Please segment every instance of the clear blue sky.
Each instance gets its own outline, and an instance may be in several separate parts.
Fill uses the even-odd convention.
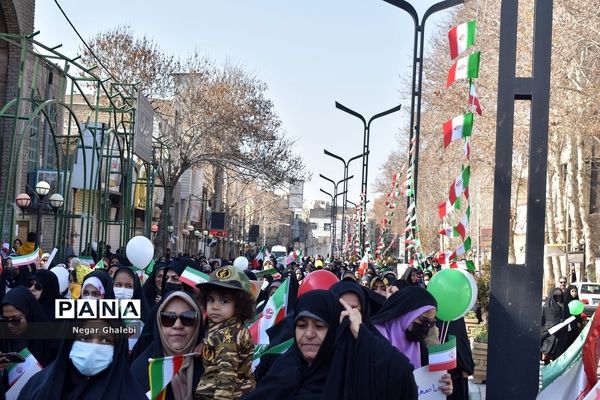
[[[363,137],[361,121],[336,109],[333,103],[337,101],[363,114],[366,118],[399,104],[403,106],[402,112],[385,117],[373,123],[370,143],[369,190],[387,155],[398,146],[397,137],[408,116],[411,104],[399,94],[404,82],[409,80],[412,61],[413,22],[405,12],[381,0],[173,0],[167,1],[145,0],[106,0],[99,2],[84,0],[59,0],[61,5],[84,38],[88,39],[99,31],[122,24],[129,24],[137,35],[147,34],[168,52],[184,57],[195,49],[222,63],[226,58],[242,66],[268,84],[269,92],[288,136],[296,140],[296,150],[304,159],[314,178],[305,184],[305,200],[325,199],[318,189],[332,190],[332,185],[319,177],[319,172],[336,180],[342,179],[342,163],[323,154],[323,147],[346,158],[361,154]],[[36,30],[42,31],[39,40],[47,44],[63,44],[62,52],[67,55],[77,55],[80,43],[52,0],[36,0]],[[359,159],[351,164],[350,174],[355,176],[349,186],[349,199],[357,202],[360,191],[361,168]],[[432,0],[413,1],[421,15]],[[436,18],[427,22],[429,33],[436,25]]]

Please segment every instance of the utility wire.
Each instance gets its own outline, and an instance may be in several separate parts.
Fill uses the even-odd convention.
[[[81,41],[90,53],[99,64],[108,74],[115,82],[119,81],[114,77],[110,71],[102,62],[83,38],[69,18],[57,0],[53,0],[67,21]]]

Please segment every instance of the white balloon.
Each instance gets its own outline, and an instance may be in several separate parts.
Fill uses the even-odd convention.
[[[151,241],[147,237],[143,236],[135,236],[129,240],[126,246],[126,253],[127,257],[132,264],[136,267],[140,269],[145,269],[152,260],[154,253],[154,247]]]
[[[234,260],[233,266],[240,271],[245,271],[247,268],[249,263],[247,259],[241,255]]]

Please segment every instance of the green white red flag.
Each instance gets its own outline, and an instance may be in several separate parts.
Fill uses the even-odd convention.
[[[462,261],[453,262],[450,264],[450,268],[460,269],[472,271],[475,271],[475,265],[473,261],[471,260],[460,260]]]
[[[460,199],[458,199],[453,203],[452,203],[448,200],[441,202],[438,205],[438,214],[440,218],[443,218],[449,214],[455,209],[460,209]]]
[[[197,284],[208,282],[210,277],[206,274],[202,272],[190,267],[186,267],[182,274],[180,275],[179,280],[184,283],[194,288]]]
[[[454,59],[469,48],[475,44],[476,28],[476,20],[471,20],[455,27],[448,32],[448,36],[451,59]]]
[[[459,116],[457,116],[447,121],[443,125],[443,145],[445,149],[451,142],[462,138],[466,138],[471,136],[473,124],[473,113],[469,112]]]
[[[456,177],[451,186],[449,192],[448,199],[453,206],[456,202],[469,186],[470,174],[470,166],[466,166],[462,171],[460,175]]]
[[[466,210],[457,226],[454,229],[458,236],[460,236],[462,240],[465,240],[465,238],[469,229],[470,223],[470,205]]]
[[[440,265],[446,265],[450,263],[450,257],[452,253],[453,252],[444,252],[438,254],[438,261]]]
[[[477,114],[481,116],[482,114],[482,109],[479,98],[478,97],[476,91],[474,82],[470,82],[469,99],[469,106],[477,112]]]
[[[273,326],[282,320],[286,315],[288,299],[289,279],[286,279],[283,283],[269,299],[266,304],[260,317],[252,324],[248,328],[253,340],[255,344],[269,344],[269,338],[266,331]]]
[[[597,370],[600,360],[600,318],[593,318],[591,322],[586,325],[570,347],[559,357],[551,363],[541,367],[541,383],[542,388],[536,399],[540,400],[569,399],[585,400],[592,399],[598,399],[597,394],[599,394]]]
[[[428,346],[429,358],[429,371],[441,371],[456,368],[457,364],[456,336],[450,335],[449,334],[447,342],[437,345]]]
[[[11,258],[13,267],[17,267],[25,265],[33,264],[37,264],[37,263],[40,258],[39,252],[39,248],[36,248],[33,252],[28,254],[17,256],[12,256]]]
[[[447,87],[451,86],[456,80],[471,78],[469,79],[477,78],[478,76],[480,60],[480,51],[471,54],[465,57],[458,59],[451,67],[448,74]]]
[[[459,247],[451,254],[450,259],[455,259],[465,254],[471,249],[471,238],[467,237],[460,247]]]
[[[146,394],[149,400],[161,399],[165,398],[166,393],[165,389],[172,379],[178,373],[182,366],[186,357],[195,355],[195,353],[188,353],[190,354],[185,354],[160,358],[150,358],[148,361],[148,373],[150,390]]]

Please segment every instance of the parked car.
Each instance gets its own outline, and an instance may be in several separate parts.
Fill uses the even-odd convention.
[[[600,283],[590,282],[576,282],[572,284],[577,287],[579,295],[579,299],[584,303],[584,312],[590,317],[596,310],[600,304]]]

